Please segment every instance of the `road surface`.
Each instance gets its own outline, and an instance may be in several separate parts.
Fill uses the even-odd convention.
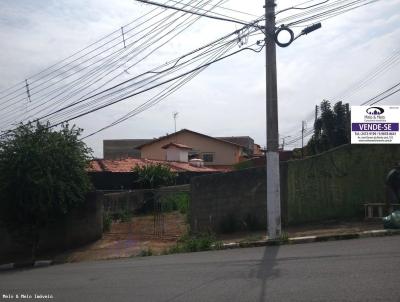
[[[28,301],[32,299],[16,299],[16,295],[32,296],[37,295],[51,295],[54,301],[200,301],[304,301],[308,302],[317,301],[400,301],[400,236],[387,237],[260,248],[253,248],[171,255],[58,265],[42,268],[6,272],[0,273],[0,300],[13,296],[9,301]]]

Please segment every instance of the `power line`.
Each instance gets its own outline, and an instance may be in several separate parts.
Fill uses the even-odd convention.
[[[74,81],[79,81],[79,78],[76,80]],[[119,67],[123,64],[119,65],[117,66]],[[66,89],[63,91],[67,91],[67,87]],[[143,35],[146,36],[147,36],[147,34]],[[165,27],[165,24],[161,24],[164,25]],[[120,72],[119,76],[121,74]],[[125,64],[127,61],[124,63]],[[182,22],[181,24],[183,24]],[[143,43],[142,45],[144,45]],[[116,78],[115,76],[114,78]],[[55,91],[57,91],[56,89]]]
[[[217,20],[230,22],[239,24],[244,25],[249,25],[248,23],[237,20],[224,18],[210,15],[197,13],[196,12],[192,12],[188,10],[182,8],[178,8],[174,7],[168,5],[155,2],[147,0],[134,0],[136,1],[161,7],[171,9],[177,10],[183,12],[198,15],[202,15],[200,16],[204,17]]]

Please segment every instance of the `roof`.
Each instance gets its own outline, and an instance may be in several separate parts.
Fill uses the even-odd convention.
[[[218,139],[226,141],[240,145],[244,147],[248,148],[251,143],[252,145],[254,141],[251,137],[247,136],[233,136],[229,137],[215,137]]]
[[[106,159],[117,159],[131,157],[136,158],[140,158],[141,154],[140,150],[135,149],[138,146],[149,142],[153,139],[113,139],[109,140],[103,140],[103,157]]]
[[[88,172],[106,172],[123,173],[132,172],[132,169],[137,166],[141,167],[153,164],[161,164],[170,167],[172,172],[220,172],[220,170],[214,168],[204,167],[195,167],[186,162],[178,162],[155,160],[144,159],[128,158],[118,160],[114,160],[96,159],[91,161],[90,166]]]
[[[172,142],[167,144],[161,147],[164,149],[166,149],[170,147],[171,146],[175,146],[177,148],[181,149],[185,149],[192,150],[192,148],[186,145],[177,143],[172,143]]]
[[[217,138],[213,137],[203,134],[190,130],[186,129],[182,129],[182,130],[176,132],[165,136],[163,136],[157,139],[155,139],[151,141],[141,145],[135,148],[140,149],[144,147],[160,141],[164,139],[167,139],[177,135],[178,134],[184,132],[188,132],[193,134],[198,135],[217,141],[227,144],[239,147],[244,147],[242,145],[231,142]]]

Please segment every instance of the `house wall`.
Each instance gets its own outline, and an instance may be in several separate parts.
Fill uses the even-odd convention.
[[[183,144],[191,147],[194,151],[198,151],[201,153],[214,153],[214,162],[205,162],[204,165],[232,165],[239,162],[240,152],[241,148],[237,146],[222,142],[192,133],[186,132],[179,132],[175,136],[157,141],[150,145],[144,146],[141,149],[141,157],[149,159],[166,160],[166,150],[161,148],[171,142]]]
[[[283,224],[293,225],[314,222],[323,222],[329,220],[363,219],[364,215],[364,203],[381,203],[387,200],[385,180],[387,174],[396,162],[400,162],[400,145],[345,145],[322,154],[301,160],[294,160],[280,163],[281,193],[282,219]],[[211,230],[215,232],[222,232],[225,225],[236,224],[238,229],[246,229],[248,224],[245,220],[252,220],[256,226],[266,226],[266,191],[265,167],[258,167],[228,173],[192,178],[191,185],[190,223],[192,230],[201,232]]]

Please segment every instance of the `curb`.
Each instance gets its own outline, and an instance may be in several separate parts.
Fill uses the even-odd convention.
[[[400,235],[400,230],[390,229],[384,230],[375,230],[344,234],[340,234],[326,235],[316,236],[294,237],[286,239],[263,240],[250,242],[238,242],[224,243],[221,248],[222,249],[247,248],[253,247],[272,246],[292,244],[300,244],[317,242],[321,242],[341,240],[346,240],[363,238],[376,237],[382,237],[387,236]]]
[[[28,261],[11,263],[0,265],[0,271],[5,271],[9,270],[22,268],[37,267],[46,267],[54,264],[53,260],[40,260],[36,261]]]

